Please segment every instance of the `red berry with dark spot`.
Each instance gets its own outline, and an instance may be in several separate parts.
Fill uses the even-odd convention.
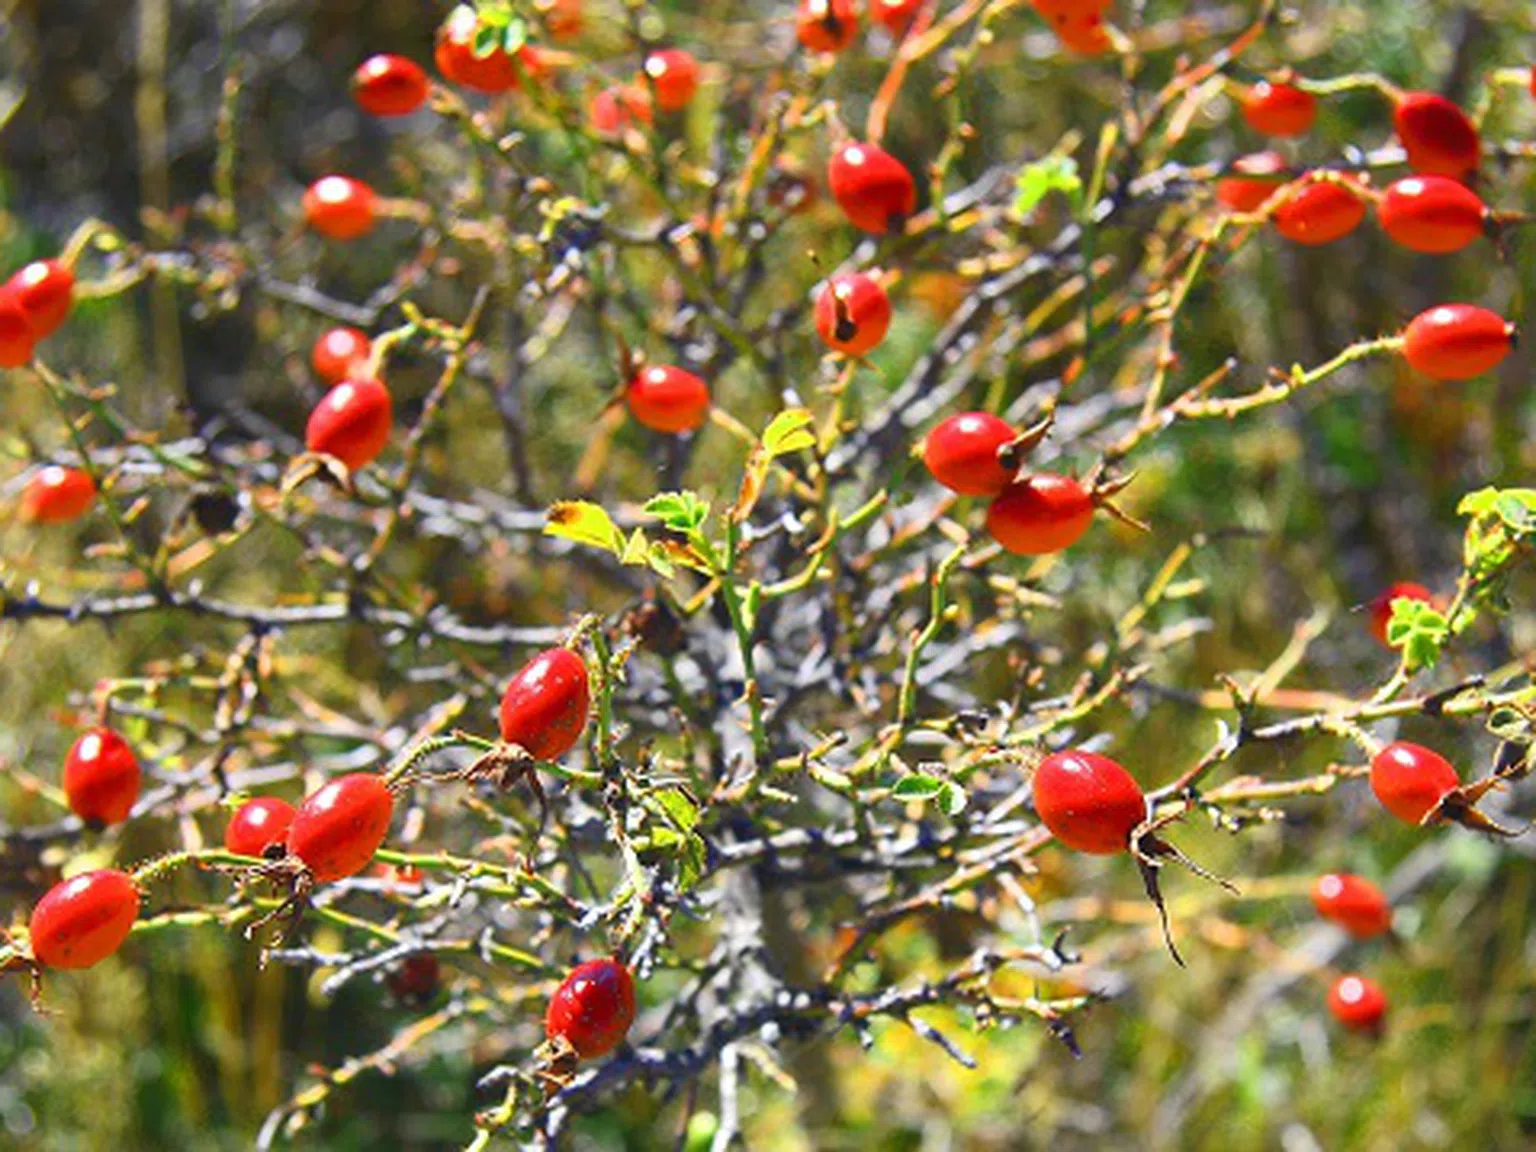
[[[871,16],[874,21],[882,25],[894,36],[900,37],[905,34],[922,6],[923,0],[871,0]]]
[[[1465,380],[1493,370],[1508,356],[1514,345],[1515,327],[1496,313],[1468,304],[1448,304],[1429,309],[1414,318],[1403,331],[1403,355],[1414,369],[1434,379],[1446,381]]]
[[[1250,213],[1258,210],[1284,183],[1282,176],[1287,167],[1286,159],[1277,152],[1262,152],[1239,157],[1230,166],[1231,175],[1219,179],[1216,184],[1216,194],[1219,202],[1236,212]]]
[[[590,703],[590,690],[587,668],[580,656],[567,648],[553,648],[543,651],[517,673],[505,689],[500,706],[500,731],[503,742],[519,745],[537,760],[550,761],[559,759],[577,743],[586,724]]]
[[[349,877],[365,869],[388,833],[393,812],[393,798],[382,777],[369,773],[353,773],[331,780],[304,800],[295,814],[287,836],[288,850],[305,864],[316,882],[325,883]]]
[[[986,412],[967,412],[948,417],[930,432],[924,444],[923,459],[930,472],[939,483],[962,495],[991,496],[1002,492],[1014,478],[1014,472],[1003,465],[998,451],[1018,437],[1018,432],[1005,420]]]
[[[1384,894],[1376,885],[1361,877],[1349,874],[1327,874],[1318,878],[1311,890],[1311,899],[1319,915],[1340,925],[1351,935],[1363,939],[1382,935],[1391,928],[1392,910]]]
[[[1075,543],[1087,530],[1093,520],[1094,504],[1090,493],[1074,478],[1042,473],[1032,475],[1009,486],[989,506],[986,523],[989,534],[1009,552],[1021,555],[1040,555],[1060,551]]]
[[[1256,132],[1273,137],[1294,137],[1305,135],[1314,124],[1317,113],[1316,97],[1288,83],[1274,83],[1264,80],[1250,87],[1242,97],[1242,112],[1247,122]]]
[[[1368,978],[1356,975],[1347,975],[1338,979],[1332,986],[1328,994],[1328,1005],[1331,1013],[1343,1026],[1353,1031],[1372,1033],[1379,1031],[1385,1016],[1387,1003],[1384,993],[1376,983]]]
[[[394,117],[407,115],[419,109],[426,100],[429,84],[424,71],[414,62],[404,57],[391,54],[380,54],[368,58],[354,73],[352,88],[354,98],[364,111],[379,117]]]
[[[546,1017],[546,1036],[553,1041],[564,1039],[581,1059],[593,1059],[609,1053],[625,1039],[637,1012],[633,977],[624,965],[612,959],[600,959],[587,962],[574,969],[561,984],[550,1001]]]
[[[709,387],[701,378],[681,368],[665,365],[653,365],[642,370],[628,383],[626,394],[628,408],[637,422],[654,431],[671,434],[693,431],[705,423],[710,407]]]
[[[1461,179],[1477,169],[1481,159],[1480,138],[1476,128],[1463,110],[1453,102],[1435,93],[1414,92],[1403,95],[1394,109],[1394,122],[1398,137],[1406,152],[1409,166],[1418,172]]]
[[[833,277],[819,292],[815,307],[815,324],[818,334],[828,347],[850,356],[863,356],[883,342],[892,318],[892,309],[888,295],[877,280],[862,272]]]
[[[139,912],[140,897],[132,879],[123,872],[109,869],[82,873],[56,885],[34,906],[29,923],[29,942],[33,958],[44,967],[59,969],[81,969],[90,967],[116,952],[130,933]]]
[[[346,241],[358,238],[371,231],[376,222],[377,196],[367,184],[345,176],[331,175],[319,179],[309,187],[302,200],[307,225],[318,234],[333,240]]]
[[[88,824],[107,825],[119,823],[127,819],[139,794],[142,773],[134,753],[123,738],[110,728],[99,726],[88,730],[77,739],[67,754],[63,775],[63,785],[71,810]]]
[[[1366,204],[1359,195],[1338,183],[1309,174],[1296,181],[1285,198],[1274,210],[1273,223],[1280,234],[1296,243],[1309,246],[1324,245],[1342,238],[1355,230],[1367,214]]]
[[[1399,598],[1433,603],[1433,594],[1423,585],[1410,582],[1399,582],[1393,584],[1371,601],[1368,607],[1370,628],[1373,636],[1385,647],[1390,647],[1387,631],[1393,612],[1393,602]]]
[[[1076,850],[1092,854],[1106,855],[1128,850],[1132,832],[1147,818],[1147,806],[1143,791],[1125,767],[1105,756],[1080,750],[1067,750],[1045,757],[1036,770],[1033,782],[1033,802],[1040,819],[1061,843]]]
[[[226,849],[235,854],[252,857],[266,857],[272,849],[279,850],[285,846],[288,832],[296,814],[292,805],[276,797],[260,797],[248,801],[235,811],[226,828],[224,842]]]
[[[1396,242],[1415,251],[1432,254],[1456,252],[1470,245],[1484,234],[1489,214],[1487,207],[1476,193],[1460,182],[1443,176],[1428,175],[1402,178],[1387,187],[1377,207],[1378,218],[1384,231]]]
[[[36,337],[15,289],[9,282],[0,286],[0,368],[18,367],[29,362],[33,356]]]
[[[312,368],[321,379],[333,385],[366,371],[371,353],[371,343],[367,335],[358,329],[349,327],[336,327],[325,332],[314,344],[311,356]]]
[[[34,473],[28,480],[21,497],[21,516],[25,521],[37,523],[60,523],[73,521],[85,515],[93,505],[97,496],[96,484],[89,474],[80,469],[50,464]]]
[[[848,47],[858,34],[858,14],[853,0],[800,0],[796,24],[798,41],[806,48],[814,52],[837,53]]]
[[[676,112],[685,108],[692,102],[698,87],[698,64],[691,53],[677,49],[666,49],[649,53],[644,64],[644,72],[653,87],[657,104],[663,111]]]
[[[337,458],[351,470],[360,469],[375,460],[388,442],[392,424],[392,401],[387,389],[378,379],[348,379],[330,389],[312,412],[305,430],[308,450]]]
[[[828,167],[828,183],[833,196],[851,223],[863,231],[875,234],[886,234],[896,227],[916,209],[916,187],[912,175],[902,163],[879,146],[867,143],[854,142],[843,145],[833,156]]]
[[[1406,823],[1419,824],[1450,793],[1461,785],[1456,770],[1446,759],[1430,749],[1413,743],[1399,741],[1388,745],[1373,757],[1370,769],[1370,785],[1379,802],[1392,814]]]
[[[15,299],[25,315],[34,340],[43,340],[57,330],[67,318],[73,303],[74,275],[68,266],[56,259],[33,261],[19,269],[7,283],[15,294]]]

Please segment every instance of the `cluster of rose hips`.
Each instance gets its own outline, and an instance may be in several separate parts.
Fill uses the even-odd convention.
[[[358,771],[329,780],[294,806],[278,796],[248,799],[233,812],[224,831],[227,852],[254,861],[242,873],[251,878],[284,878],[299,899],[314,886],[353,877],[369,867],[390,830],[397,793],[410,785],[411,779]],[[499,703],[500,747],[486,759],[496,765],[517,764],[531,778],[533,763],[556,761],[576,745],[585,726],[591,701],[587,666],[578,654],[565,647],[543,650],[510,680]],[[87,969],[118,950],[138,919],[141,897],[135,877],[117,869],[81,873],[57,884],[33,907],[27,940],[32,962],[41,969]],[[606,1054],[623,1040],[635,1015],[635,989],[628,969],[617,960],[599,958],[569,972],[551,1000],[545,1020],[551,1066]],[[100,725],[80,736],[65,759],[64,788],[71,809],[90,826],[105,826],[127,820],[139,793],[142,773],[135,755],[119,734]],[[390,977],[401,995],[423,996],[435,982],[436,958],[421,952]]]

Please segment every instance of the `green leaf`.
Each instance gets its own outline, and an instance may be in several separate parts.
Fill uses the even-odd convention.
[[[1052,191],[1059,191],[1075,203],[1082,193],[1082,183],[1075,160],[1070,157],[1052,155],[1028,165],[1018,172],[1013,210],[1017,216],[1028,216]]]
[[[1501,492],[1496,501],[1495,510],[1505,526],[1518,535],[1530,531],[1536,518],[1536,491],[1514,489]]]
[[[624,565],[643,566],[648,565],[651,551],[649,542],[641,529],[636,528],[624,545],[619,559]]]
[[[502,38],[502,47],[507,54],[515,57],[527,43],[528,37],[526,24],[521,19],[513,18],[508,22]]]
[[[1487,487],[1466,495],[1458,502],[1457,511],[1458,515],[1483,516],[1492,510],[1500,494],[1499,489],[1492,487]]]
[[[500,50],[503,34],[503,30],[484,20],[476,30],[473,40],[473,56],[478,59],[485,59]]]
[[[682,491],[660,493],[647,502],[643,509],[645,513],[657,519],[668,529],[688,536],[700,529],[709,515],[710,505],[690,490]]]
[[[897,782],[892,791],[893,798],[905,801],[926,801],[939,796],[947,785],[945,780],[925,774],[916,774],[905,777]]]
[[[1407,597],[1397,597],[1391,601],[1392,614],[1386,632],[1389,645],[1404,652],[1410,668],[1431,667],[1436,663],[1448,636],[1448,622],[1443,614],[1430,604]]]
[[[701,837],[690,834],[684,838],[683,849],[678,858],[679,884],[682,890],[686,891],[694,886],[703,874],[707,863],[707,848]]]
[[[952,781],[945,781],[938,798],[939,806],[948,816],[955,816],[964,810],[968,802],[968,795],[961,786]]]
[[[762,434],[761,441],[769,460],[811,447],[816,444],[816,438],[810,427],[814,418],[810,410],[803,408],[787,409],[775,416]]]
[[[651,797],[667,819],[678,828],[685,832],[691,832],[699,823],[699,813],[697,807],[684,791],[677,788],[666,788],[653,793]]]
[[[602,507],[586,501],[563,501],[552,504],[548,511],[544,534],[608,550],[616,556],[624,552],[625,542],[622,534]]]

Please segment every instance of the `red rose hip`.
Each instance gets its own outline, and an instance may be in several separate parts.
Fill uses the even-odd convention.
[[[871,0],[870,13],[873,20],[883,26],[894,36],[898,37],[904,35],[922,6],[923,0]]]
[[[1378,220],[1389,237],[1402,246],[1427,254],[1443,254],[1458,251],[1470,245],[1485,232],[1489,214],[1487,207],[1476,193],[1463,184],[1444,176],[1427,175],[1401,178],[1387,187],[1377,207]]]
[[[1236,212],[1249,213],[1257,211],[1284,183],[1282,176],[1287,167],[1286,159],[1277,152],[1262,152],[1239,157],[1230,166],[1231,175],[1220,178],[1216,184],[1216,195],[1220,203]]]
[[[553,1041],[564,1040],[581,1059],[593,1059],[609,1053],[624,1040],[636,1015],[636,999],[633,978],[625,965],[611,959],[588,961],[574,969],[561,984],[550,1001],[546,1016],[546,1036]]]
[[[1393,602],[1399,599],[1406,599],[1433,603],[1433,594],[1421,584],[1409,582],[1399,582],[1393,584],[1371,601],[1368,607],[1370,631],[1384,647],[1391,647],[1388,637],[1388,627],[1393,614]]]
[[[929,433],[923,448],[924,461],[935,480],[959,494],[973,496],[992,496],[1002,492],[1014,479],[1014,472],[1006,467],[999,458],[999,451],[1018,437],[1018,433],[1009,423],[994,415],[983,412],[967,412],[946,418]]]
[[[1477,170],[1481,158],[1480,139],[1476,128],[1463,110],[1453,102],[1434,93],[1414,92],[1406,94],[1398,101],[1394,110],[1394,126],[1407,155],[1409,166],[1417,172],[1460,179]]]
[[[686,108],[693,99],[698,87],[698,65],[692,54],[684,50],[666,49],[651,53],[645,60],[644,71],[654,90],[656,103],[663,111],[676,112]]]
[[[0,368],[14,368],[28,363],[33,357],[36,337],[14,287],[8,283],[0,286]]]
[[[33,261],[19,269],[7,283],[15,294],[15,299],[27,319],[34,340],[43,340],[57,330],[68,316],[73,301],[74,275],[68,266],[56,259]]]
[[[1075,543],[1087,530],[1093,520],[1094,504],[1091,494],[1076,480],[1070,477],[1042,473],[1032,475],[1009,486],[989,506],[986,521],[988,532],[1007,551],[1020,555],[1039,555],[1057,552]]]
[[[1392,918],[1391,908],[1383,892],[1374,884],[1358,876],[1347,874],[1325,874],[1317,879],[1309,893],[1319,915],[1340,925],[1352,936],[1363,939],[1379,936],[1390,930]]]
[[[123,872],[108,869],[83,873],[55,885],[34,907],[29,922],[29,943],[33,957],[41,966],[57,969],[81,969],[91,967],[117,951],[130,932],[139,913],[140,897],[132,879]]]
[[[266,857],[273,848],[280,849],[285,845],[288,832],[296,813],[291,804],[274,797],[259,797],[246,802],[233,814],[226,828],[224,840],[225,848],[235,854],[252,857]]]
[[[1047,756],[1036,769],[1032,787],[1035,810],[1044,824],[1061,843],[1073,849],[1090,854],[1106,855],[1128,850],[1132,833],[1147,817],[1146,799],[1139,785],[1124,767],[1106,756],[1079,750],[1067,750]]]
[[[579,655],[566,648],[552,648],[540,653],[514,676],[505,690],[500,705],[500,731],[503,742],[519,745],[537,760],[552,761],[561,757],[576,744],[586,724],[590,703],[590,688],[586,665]]]
[[[354,73],[352,88],[354,98],[364,111],[379,117],[395,117],[407,115],[419,109],[426,100],[429,85],[425,74],[419,65],[404,57],[391,54],[380,54],[368,58]]]
[[[353,876],[367,867],[388,832],[393,812],[393,797],[380,775],[356,772],[332,780],[306,798],[295,813],[287,835],[288,850],[305,864],[316,882],[325,883]]]
[[[1402,333],[1402,353],[1414,369],[1434,379],[1445,381],[1466,380],[1493,370],[1508,356],[1514,345],[1515,327],[1496,313],[1470,304],[1447,304],[1428,309],[1413,319]]]
[[[122,737],[110,728],[99,726],[87,731],[76,740],[66,756],[63,775],[63,785],[71,810],[86,823],[104,825],[118,824],[127,819],[139,794],[142,774],[136,757]]]
[[[336,327],[327,331],[316,341],[311,354],[311,364],[317,375],[329,384],[336,385],[355,374],[360,376],[365,373],[371,353],[371,343],[367,335],[358,329],[350,327]]]
[[[80,518],[91,508],[97,498],[97,487],[90,475],[81,469],[49,464],[30,477],[22,493],[20,510],[23,520],[34,523],[59,523],[70,522]]]
[[[1421,745],[1400,741],[1388,745],[1374,756],[1370,768],[1370,786],[1377,799],[1392,815],[1409,824],[1421,824],[1446,796],[1459,788],[1460,781],[1456,770],[1443,756]]]
[[[306,428],[306,443],[309,451],[336,457],[352,471],[366,466],[380,454],[388,441],[392,424],[392,402],[387,388],[377,379],[348,379],[331,389],[312,412]]]
[[[639,372],[627,386],[626,397],[629,410],[637,422],[654,431],[671,434],[693,431],[702,426],[708,417],[710,398],[708,386],[701,378],[676,366],[654,365]]]
[[[892,309],[888,295],[877,279],[862,273],[834,276],[819,292],[815,307],[815,325],[819,336],[828,347],[850,356],[863,356],[883,342],[892,318]]]
[[[826,53],[837,53],[849,46],[858,34],[858,16],[853,0],[800,0],[796,22],[797,37],[803,46],[812,51]]]
[[[361,237],[372,230],[376,222],[377,198],[371,187],[360,181],[342,175],[331,175],[319,179],[309,187],[303,198],[303,207],[307,226],[320,235],[337,241],[348,241]]]
[[[1296,182],[1283,201],[1274,209],[1273,224],[1280,234],[1296,243],[1308,246],[1324,245],[1342,238],[1355,230],[1367,214],[1366,205],[1359,195],[1338,183],[1309,174]]]
[[[854,142],[843,145],[833,156],[828,167],[828,182],[832,194],[851,223],[861,230],[874,234],[884,234],[891,231],[916,209],[916,187],[912,175],[902,163],[877,145]]]
[[[1312,127],[1317,115],[1317,100],[1312,95],[1290,84],[1263,80],[1248,89],[1242,99],[1242,110],[1245,120],[1255,131],[1268,136],[1285,138],[1305,135]]]
[[[1356,975],[1347,975],[1338,979],[1331,987],[1327,999],[1330,1012],[1343,1026],[1352,1031],[1372,1033],[1379,1030],[1385,1017],[1387,1003],[1384,993],[1376,983],[1368,978]]]

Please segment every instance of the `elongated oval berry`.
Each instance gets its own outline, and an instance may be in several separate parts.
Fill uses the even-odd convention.
[[[1498,314],[1470,304],[1447,304],[1426,310],[1411,321],[1402,334],[1404,356],[1413,368],[1434,379],[1445,381],[1465,380],[1491,371],[1506,358],[1514,346],[1515,327]]]
[[[693,431],[703,425],[707,418],[711,402],[707,384],[699,377],[678,367],[666,365],[653,365],[639,372],[627,386],[626,397],[629,410],[637,422],[654,431],[671,434]]]
[[[1330,1013],[1345,1027],[1353,1031],[1374,1032],[1380,1030],[1387,1008],[1386,998],[1379,985],[1368,978],[1356,975],[1346,975],[1338,979],[1331,987],[1327,997]]]
[[[649,53],[642,70],[654,89],[656,104],[664,111],[673,112],[681,111],[691,103],[698,88],[698,63],[690,52],[678,49],[664,49]]]
[[[1311,899],[1319,915],[1340,925],[1352,936],[1363,939],[1382,935],[1391,928],[1392,909],[1381,889],[1366,879],[1352,874],[1325,874],[1316,880],[1311,890]]]
[[[1476,170],[1481,160],[1480,138],[1476,128],[1463,110],[1448,98],[1430,92],[1413,92],[1403,95],[1394,108],[1394,123],[1398,137],[1406,152],[1409,165],[1415,172],[1462,178]]]
[[[815,307],[815,328],[827,347],[850,356],[863,356],[883,342],[892,318],[892,308],[886,291],[876,279],[863,273],[834,276],[819,292]]]
[[[235,811],[226,827],[224,843],[229,852],[251,857],[265,857],[272,850],[282,850],[296,813],[292,805],[276,797],[260,797],[248,801]]]
[[[1360,196],[1338,183],[1309,174],[1294,182],[1291,191],[1274,210],[1273,223],[1282,236],[1302,245],[1315,246],[1331,243],[1353,232],[1367,214],[1366,204]]]
[[[848,47],[857,35],[859,27],[857,11],[853,0],[800,0],[797,15],[796,27],[798,40],[806,48],[814,52],[837,53]]]
[[[142,774],[139,764],[132,750],[120,735],[108,727],[100,726],[88,730],[75,741],[66,757],[63,774],[63,787],[72,811],[88,824],[107,825],[119,823],[127,819],[139,794]]]
[[[1370,785],[1379,802],[1392,814],[1406,823],[1420,824],[1447,794],[1459,787],[1460,781],[1456,770],[1443,756],[1421,745],[1400,741],[1388,745],[1373,757],[1370,769]]]
[[[645,89],[635,85],[605,87],[593,97],[589,111],[592,127],[597,134],[608,137],[618,136],[631,126],[653,123],[650,93]]]
[[[902,163],[879,146],[866,143],[853,142],[843,145],[833,156],[828,167],[828,184],[833,196],[851,223],[861,230],[874,234],[884,234],[899,226],[916,209],[916,187],[912,175]]]
[[[559,759],[577,743],[585,726],[590,706],[590,688],[586,665],[579,655],[566,648],[551,648],[540,653],[514,676],[505,689],[500,706],[500,731],[503,742],[519,745],[537,760],[552,761]]]
[[[0,368],[14,368],[28,363],[33,357],[36,338],[13,284],[0,285]]]
[[[330,389],[311,414],[305,431],[308,450],[337,458],[351,470],[359,469],[376,459],[388,442],[392,424],[392,401],[387,389],[378,379],[348,379]]]
[[[424,71],[413,61],[395,54],[377,54],[368,59],[355,71],[352,83],[353,96],[363,110],[375,116],[394,117],[408,115],[419,109],[426,100],[429,84]]]
[[[319,179],[310,186],[303,197],[303,207],[307,225],[318,234],[333,240],[346,241],[361,237],[372,230],[376,222],[377,196],[367,184],[345,176],[331,175]]]
[[[369,773],[353,773],[331,780],[305,799],[296,811],[287,835],[288,851],[303,862],[317,882],[324,883],[350,877],[365,869],[388,833],[393,811],[393,798],[381,776]]]
[[[335,385],[355,375],[360,375],[366,371],[371,352],[371,342],[365,333],[353,327],[336,327],[327,331],[318,338],[312,349],[311,364],[317,375],[329,384]]]
[[[989,534],[1007,551],[1021,555],[1040,555],[1060,551],[1075,543],[1087,530],[1093,520],[1094,504],[1090,494],[1075,478],[1041,473],[1029,476],[1007,487],[989,506],[986,523]]]
[[[1399,582],[1393,584],[1371,601],[1368,607],[1370,631],[1384,647],[1391,647],[1388,638],[1388,627],[1394,611],[1393,604],[1398,598],[1433,603],[1434,598],[1431,592],[1421,584],[1410,582]]]
[[[1277,152],[1268,151],[1238,157],[1230,166],[1231,175],[1220,178],[1216,184],[1216,195],[1220,203],[1236,212],[1249,213],[1256,211],[1284,184],[1283,175],[1288,167],[1285,158]]]
[[[1305,135],[1314,124],[1317,113],[1317,102],[1314,96],[1291,84],[1262,80],[1244,92],[1241,104],[1243,116],[1253,130],[1264,135],[1285,138]]]
[[[1035,810],[1048,829],[1064,845],[1085,853],[1105,855],[1128,850],[1132,833],[1148,815],[1145,796],[1134,778],[1120,763],[1099,754],[1078,750],[1067,750],[1047,756],[1036,769],[1032,787]]]
[[[1006,467],[998,456],[999,451],[1018,437],[1018,432],[1005,420],[986,412],[967,412],[948,417],[931,431],[925,441],[923,455],[926,466],[937,481],[960,495],[991,496],[1002,492],[1014,478],[1014,472]]]
[[[883,26],[895,37],[904,36],[922,5],[923,0],[872,0],[870,8],[871,19]]]
[[[570,972],[551,998],[546,1015],[546,1036],[551,1040],[565,1040],[581,1059],[593,1059],[609,1053],[624,1040],[636,1015],[636,995],[632,976],[624,965],[612,959],[598,959],[581,964]]]
[[[15,298],[25,315],[34,339],[40,341],[48,337],[63,324],[72,306],[75,280],[72,270],[60,260],[49,259],[30,262],[14,274],[7,283],[15,293]]]
[[[89,511],[97,498],[97,487],[90,475],[81,469],[50,464],[34,473],[28,480],[23,490],[20,507],[22,520],[34,523],[63,523],[78,519]]]
[[[1452,253],[1469,246],[1485,232],[1489,211],[1478,195],[1462,183],[1444,176],[1427,175],[1401,178],[1388,186],[1377,206],[1378,219],[1384,231],[1396,242],[1415,251],[1432,254]]]
[[[107,869],[83,873],[56,884],[34,907],[29,922],[29,944],[34,959],[44,967],[59,969],[85,969],[116,952],[130,933],[139,913],[140,897],[133,880],[123,872]]]

